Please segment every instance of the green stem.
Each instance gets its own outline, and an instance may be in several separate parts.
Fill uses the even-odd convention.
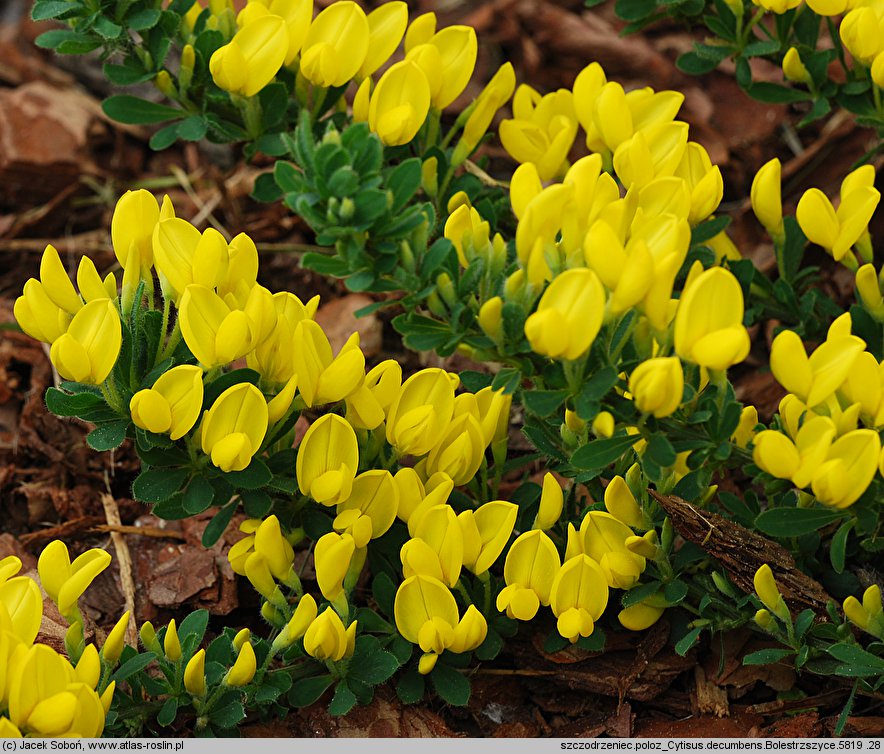
[[[164,348],[163,349],[164,342],[168,329],[171,302],[169,298],[164,297],[164,301],[161,327],[160,332],[160,337],[158,341],[156,355],[154,361],[154,365],[158,364],[162,359]]]

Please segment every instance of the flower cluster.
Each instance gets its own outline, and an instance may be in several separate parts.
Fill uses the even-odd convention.
[[[45,590],[71,624],[66,639],[70,660],[45,644],[35,643],[43,615],[43,599],[39,584],[28,576],[17,576],[22,564],[18,557],[10,556],[0,561],[0,719],[0,737],[98,737],[104,729],[106,715],[114,696],[115,683],[109,680],[109,670],[117,663],[122,645],[122,633],[129,618],[127,613],[99,651],[94,644],[85,645],[78,601],[85,589],[110,562],[110,556],[102,550],[87,551],[71,562],[65,544],[55,540],[45,550],[39,561],[40,580]]]

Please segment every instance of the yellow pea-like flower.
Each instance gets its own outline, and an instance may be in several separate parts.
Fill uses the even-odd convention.
[[[839,35],[844,46],[852,56],[866,66],[871,65],[876,55],[882,50],[882,22],[876,8],[868,6],[861,6],[853,9],[844,16],[839,26]]]
[[[713,165],[706,149],[696,142],[688,142],[684,155],[675,172],[675,176],[682,178],[686,183],[690,193],[690,208],[687,219],[692,226],[697,225],[711,215],[718,207],[723,197],[723,181],[719,167]]]
[[[467,483],[475,476],[482,462],[486,445],[481,425],[474,415],[463,414],[454,418],[444,432],[435,447],[431,449],[426,460],[426,473],[430,475],[440,472],[447,474],[457,486]]]
[[[847,194],[842,196],[837,211],[823,192],[816,188],[812,188],[805,192],[800,200],[796,209],[796,217],[802,230],[810,241],[824,248],[837,262],[845,259],[851,248],[867,230],[870,221],[880,200],[880,193],[873,186],[859,186]]]
[[[474,102],[471,110],[464,125],[463,133],[452,156],[452,164],[457,165],[463,162],[476,148],[488,130],[498,110],[512,97],[516,85],[515,73],[511,63],[507,62],[501,66]]]
[[[349,497],[358,465],[358,445],[354,430],[342,417],[327,413],[311,425],[300,444],[296,463],[296,475],[301,493],[309,496],[323,505],[335,505]]]
[[[884,611],[882,611],[882,600],[880,587],[875,584],[870,586],[865,590],[861,602],[852,596],[847,597],[843,604],[843,610],[847,618],[862,630],[880,639],[884,636]]]
[[[311,25],[304,44],[300,64],[301,71],[307,80],[316,86],[335,87],[344,85],[356,75],[364,63],[369,52],[370,26],[364,11],[353,0],[343,0],[332,4],[319,13]]]
[[[269,337],[260,339],[254,349],[247,354],[247,363],[249,367],[259,372],[266,381],[277,384],[287,384],[296,374],[296,367],[294,358],[295,350],[292,346],[295,330],[299,322],[306,319],[312,319],[318,307],[319,297],[315,296],[305,304],[295,295],[287,292],[280,292],[272,295],[272,304],[275,315],[271,314],[272,324]]]
[[[800,466],[801,460],[799,452],[792,441],[784,435],[774,430],[764,430],[756,435],[753,441],[753,460],[760,468],[775,477],[790,479]]]
[[[363,78],[370,76],[382,66],[395,52],[403,38],[408,24],[408,8],[406,3],[399,0],[391,0],[380,5],[366,16],[369,29],[369,39],[368,52],[358,71],[358,77]]]
[[[784,76],[787,80],[798,83],[808,83],[811,79],[810,74],[801,59],[800,55],[795,47],[790,47],[784,56],[782,66]]]
[[[71,562],[66,544],[56,539],[44,549],[38,560],[38,571],[44,590],[57,605],[61,614],[67,617],[76,614],[78,600],[92,582],[111,563],[111,555],[105,551],[95,548],[85,552]]]
[[[0,614],[9,619],[9,623],[6,628],[0,627],[0,642],[2,639],[3,631],[7,631],[17,640],[27,645],[33,643],[39,631],[43,613],[42,597],[39,586],[33,579],[22,576],[8,579],[0,585]]]
[[[210,58],[209,67],[215,84],[230,93],[248,97],[253,96],[270,83],[285,61],[289,52],[289,29],[284,19],[276,15],[268,14],[249,23],[237,32],[229,43],[217,49]]]
[[[556,576],[551,588],[550,606],[557,619],[557,626],[559,633],[573,644],[581,637],[587,637],[593,633],[595,623],[602,614],[607,604],[609,592],[605,576],[598,564],[591,558],[585,555],[578,555],[564,563]]]
[[[381,77],[370,99],[368,115],[369,126],[380,138],[383,143],[389,146],[395,146],[408,143],[414,138],[426,119],[430,106],[430,87],[426,77],[420,67],[410,60],[405,60],[390,67]]]
[[[166,659],[176,663],[181,658],[182,654],[180,640],[177,631],[176,622],[173,618],[168,625],[164,637],[163,644],[163,648]]]
[[[404,49],[406,54],[418,45],[425,44],[436,32],[436,27],[437,21],[435,13],[431,12],[427,12],[417,16],[412,20],[407,29],[404,40]]]
[[[461,530],[464,545],[463,562],[466,568],[477,575],[487,572],[503,552],[515,526],[519,506],[509,502],[499,500],[485,503],[474,511],[468,510],[458,514],[457,519]]]
[[[609,586],[616,588],[627,589],[636,584],[647,563],[645,558],[630,551],[626,546],[626,540],[634,535],[632,530],[621,521],[606,512],[598,511],[589,511],[581,523],[577,541],[579,547],[578,551],[587,555],[599,564]],[[568,552],[567,560],[577,554]]]
[[[291,577],[294,554],[292,546],[283,536],[279,521],[276,515],[271,515],[262,521],[255,531],[254,551],[262,555],[266,560],[270,571],[276,579],[285,582]]]
[[[249,641],[245,641],[239,649],[238,655],[234,664],[225,676],[222,682],[227,686],[236,687],[244,686],[250,683],[254,677],[257,667],[257,661],[254,649]]]
[[[778,588],[769,564],[763,564],[756,572],[753,579],[755,591],[762,603],[771,613],[784,620],[789,620],[790,614],[782,595]]]
[[[286,51],[283,62],[284,66],[290,66],[297,58],[309,30],[313,13],[313,0],[253,0],[237,17],[237,23],[241,28],[262,17],[269,15],[275,15],[283,19],[288,37]]]
[[[784,230],[781,195],[781,164],[778,158],[774,158],[761,167],[753,179],[750,194],[752,208],[758,220],[776,242],[780,243],[784,236]]]
[[[120,657],[125,644],[125,636],[131,615],[130,611],[126,611],[114,626],[108,635],[101,649],[101,655],[104,661],[111,664],[116,663]]]
[[[564,502],[564,495],[560,485],[552,473],[547,472],[543,477],[541,496],[538,511],[531,528],[545,530],[549,529],[557,523],[561,515]]]
[[[207,690],[205,672],[205,650],[200,648],[191,658],[186,665],[183,677],[184,685],[188,693],[195,697],[201,697],[205,695]]]
[[[605,507],[608,513],[629,527],[644,528],[645,524],[645,518],[631,490],[622,476],[616,474],[605,489],[604,498]]]
[[[418,517],[413,515],[409,521],[409,530],[413,537],[424,541],[437,555],[442,574],[442,581],[449,587],[454,586],[458,581],[464,560],[464,534],[454,510],[448,504],[440,504],[428,509]]]
[[[133,422],[136,426],[155,433],[169,433],[170,439],[177,440],[189,432],[199,418],[204,395],[203,370],[197,365],[179,365],[162,374],[151,388],[142,390],[133,395],[129,407]]]
[[[504,566],[504,577],[507,585],[498,595],[496,602],[497,609],[512,618],[525,621],[530,620],[535,616],[541,604],[546,605],[550,604],[550,597],[553,583],[561,565],[559,554],[552,540],[541,530],[535,529],[519,536],[509,549]]]
[[[849,507],[866,491],[875,475],[881,450],[881,444],[878,432],[870,429],[858,429],[841,436],[829,447],[825,462],[818,466],[814,472],[811,484],[814,494],[823,504],[839,509]]]
[[[744,304],[742,290],[739,283],[733,274],[723,268],[715,267],[701,273],[688,285],[679,302],[675,322],[675,350],[681,358],[713,370],[723,370],[745,359],[749,351],[750,345],[748,333],[743,324]]]
[[[291,618],[282,631],[273,642],[273,648],[274,652],[282,651],[303,637],[317,616],[318,612],[316,600],[309,594],[304,594],[300,599]]]
[[[371,524],[367,532],[369,538],[374,539],[381,536],[389,530],[395,520],[399,503],[399,490],[388,470],[369,470],[354,478],[350,495],[337,506],[337,517],[334,525],[337,530],[341,531],[338,521],[345,512],[359,513],[359,517],[366,517]],[[357,547],[364,546],[368,541],[359,542],[357,537]]]
[[[21,296],[16,299],[13,312],[16,320],[24,332],[34,338],[46,343],[52,344],[66,332],[72,319],[72,315],[54,303],[50,298],[44,286],[39,280],[32,278],[25,283]]]
[[[309,655],[321,661],[330,661],[337,662],[351,655],[355,646],[355,638],[357,627],[357,621],[353,622],[345,629],[341,619],[332,607],[327,607],[308,627],[304,636],[304,651]]]
[[[676,411],[681,404],[684,387],[684,377],[680,360],[676,357],[656,357],[643,362],[631,373],[629,381],[629,391],[637,408],[644,413],[650,413],[659,419],[668,416]]]
[[[604,315],[605,295],[601,282],[595,272],[587,269],[570,269],[557,276],[548,287],[540,299],[536,312],[529,316],[525,323],[525,333],[534,351],[540,355],[567,360],[574,360],[584,355],[591,345],[601,327]]]
[[[201,234],[194,226],[182,219],[173,217],[159,221],[153,230],[152,241],[155,264],[164,294],[176,302],[180,299],[188,285],[197,284],[212,289],[226,277],[230,256],[225,238],[212,227]]]
[[[845,381],[855,361],[865,348],[865,342],[854,335],[840,335],[828,338],[808,357],[800,337],[792,330],[784,330],[776,336],[772,344],[770,359],[771,370],[779,383],[791,393],[795,394],[810,408],[817,406],[834,393]]]
[[[420,370],[406,380],[391,404],[387,414],[386,431],[387,441],[396,448],[399,453],[420,456],[430,452],[437,444],[444,430],[448,427],[454,411],[454,391],[458,381],[457,377],[437,368]]]
[[[628,189],[634,186],[641,188],[646,186],[656,178],[673,175],[684,156],[688,142],[688,124],[678,121],[672,121],[652,125],[638,131],[629,139],[620,144],[614,152],[613,163],[618,177]]]
[[[113,249],[118,262],[125,269],[132,265],[136,267],[135,274],[142,275],[148,271],[153,262],[153,251],[152,238],[154,229],[160,218],[160,206],[155,197],[145,189],[128,191],[120,197],[115,207],[111,223],[111,237]]]
[[[294,330],[293,365],[298,378],[299,392],[308,407],[342,400],[354,393],[363,382],[365,375],[365,358],[359,347],[359,333],[354,333],[341,348],[338,354],[334,357],[327,337],[318,324],[311,319],[304,319],[298,323]]]
[[[351,563],[357,545],[352,535],[348,533],[340,534],[336,532],[330,532],[317,539],[314,554],[314,562],[318,585],[323,596],[332,603],[343,593],[343,582]]]
[[[268,428],[268,410],[265,398],[255,386],[249,383],[239,383],[224,391],[205,414],[201,426],[201,445],[203,452],[211,457],[213,464],[225,472],[244,470],[263,443]]]
[[[73,318],[67,330],[53,342],[50,351],[50,358],[60,375],[66,379],[87,384],[100,384],[108,377],[118,358],[122,341],[122,332],[119,312],[109,299],[88,302]]]

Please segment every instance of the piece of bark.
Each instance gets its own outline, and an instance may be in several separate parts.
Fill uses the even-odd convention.
[[[711,511],[698,509],[679,497],[662,495],[650,489],[651,495],[669,515],[675,528],[682,537],[698,545],[722,564],[735,584],[747,593],[754,593],[753,576],[764,563],[770,565],[780,591],[792,610],[812,609],[819,617],[826,617],[825,606],[832,598],[819,583],[798,569],[792,556],[784,547]]]

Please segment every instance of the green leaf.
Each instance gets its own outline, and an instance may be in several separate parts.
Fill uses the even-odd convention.
[[[242,703],[238,701],[231,701],[225,705],[215,709],[210,713],[209,718],[211,723],[219,728],[226,729],[232,729],[247,716]]]
[[[715,237],[726,228],[727,228],[731,221],[730,216],[723,215],[721,216],[712,218],[701,223],[692,229],[691,236],[691,246],[701,244]]]
[[[205,136],[208,129],[208,123],[205,117],[198,115],[193,115],[180,122],[177,126],[177,133],[179,138],[186,141],[201,141]]]
[[[677,459],[676,452],[671,443],[665,435],[661,434],[655,434],[649,440],[643,456],[651,461],[661,467],[668,467],[674,465]]]
[[[655,0],[618,0],[615,4],[615,12],[620,19],[627,21],[639,21],[652,14],[656,9],[657,4]]]
[[[252,518],[264,518],[270,511],[272,507],[273,501],[269,494],[261,490],[241,490],[240,495],[246,515]]]
[[[402,674],[397,683],[396,688],[397,695],[402,702],[406,704],[413,704],[422,700],[425,692],[425,677],[413,669],[409,669],[408,671]]]
[[[618,459],[631,448],[640,437],[639,435],[624,435],[593,441],[575,451],[571,459],[571,464],[580,469],[594,470],[606,467]]]
[[[334,682],[334,678],[330,675],[320,675],[296,680],[289,693],[288,698],[290,704],[295,707],[306,707],[316,702]]]
[[[702,630],[702,626],[691,630],[676,643],[674,647],[677,654],[684,657],[690,649],[694,646]]]
[[[153,124],[181,117],[181,110],[128,95],[114,95],[103,101],[102,108],[107,116],[122,123],[133,124]]]
[[[527,391],[522,394],[522,400],[525,407],[531,412],[541,417],[546,417],[558,411],[568,396],[568,392],[564,390],[536,390],[532,391]]]
[[[94,393],[86,392],[71,394],[53,387],[47,389],[45,398],[47,409],[56,416],[65,417],[78,417],[84,412],[102,405],[106,405],[102,396]]]
[[[807,240],[796,219],[792,216],[784,217],[785,240],[781,254],[781,268],[786,281],[792,281],[799,271],[806,246]]]
[[[471,692],[470,682],[464,675],[451,666],[438,661],[436,666],[430,675],[433,687],[437,694],[446,702],[454,706],[464,706],[468,703]]]
[[[156,656],[151,652],[146,652],[135,656],[123,663],[114,673],[110,679],[118,682],[118,684],[143,670],[155,660]]]
[[[792,103],[810,100],[814,97],[808,92],[790,88],[767,82],[754,82],[749,88],[747,92],[752,98],[764,103],[783,104]]]
[[[168,697],[157,715],[157,722],[161,727],[166,727],[172,724],[177,716],[178,702],[177,697]]]
[[[32,20],[39,21],[57,18],[73,10],[78,10],[77,5],[67,0],[39,0],[34,5],[31,14]]]
[[[208,548],[213,546],[221,537],[229,524],[236,509],[235,501],[226,505],[215,514],[204,530],[202,537],[202,545]]]
[[[521,373],[518,369],[512,368],[503,368],[494,377],[491,384],[492,390],[496,391],[502,389],[504,393],[508,395],[514,393],[521,381]]]
[[[865,666],[871,668],[879,668],[879,672],[884,672],[884,658],[879,657],[863,649],[857,645],[842,642],[834,645],[828,648],[827,652],[838,660],[850,664],[860,666]]]
[[[214,489],[207,479],[203,476],[194,476],[188,485],[183,497],[183,504],[185,509],[192,515],[200,513],[210,507],[213,501],[215,493]]]
[[[126,23],[129,28],[136,31],[144,31],[153,28],[160,20],[162,14],[160,10],[155,8],[143,8],[129,15],[126,20]]]
[[[239,488],[252,490],[260,488],[268,484],[274,476],[265,463],[259,457],[254,457],[246,468],[240,471],[224,473],[224,478],[232,485]]]
[[[621,598],[621,605],[625,608],[639,603],[658,592],[662,586],[660,581],[654,580],[654,581],[638,585],[624,592]]]
[[[416,157],[404,161],[394,168],[387,178],[387,185],[393,193],[393,201],[390,209],[391,213],[396,214],[402,210],[417,191],[421,182],[421,160]]]
[[[204,609],[199,609],[192,612],[182,620],[177,630],[180,639],[183,640],[190,636],[196,637],[196,643],[201,642],[204,636],[208,625],[209,615],[208,611]]]
[[[592,375],[585,383],[578,397],[578,404],[582,401],[598,401],[603,398],[617,382],[618,378],[617,370],[613,367],[607,366]]]
[[[167,500],[180,490],[189,475],[189,470],[182,468],[177,469],[158,468],[143,470],[133,483],[133,496],[140,501],[150,503],[159,503]]]
[[[793,654],[794,650],[790,649],[772,648],[768,648],[759,650],[746,655],[743,659],[743,665],[766,665],[776,663]]]
[[[855,520],[851,519],[844,522],[836,532],[832,539],[830,547],[830,559],[832,566],[836,573],[840,574],[845,570],[846,546],[849,534],[855,524]]]
[[[361,681],[371,686],[375,686],[389,679],[395,673],[399,666],[397,659],[390,653],[379,648],[376,639],[367,636],[359,638],[363,640],[362,647],[358,641],[348,669],[347,677]],[[365,639],[371,639],[371,648],[366,644]]]
[[[773,537],[782,538],[787,538],[799,536],[813,532],[834,521],[841,519],[845,516],[844,511],[816,508],[775,508],[763,512],[756,517],[755,525],[758,530]]]
[[[330,703],[328,709],[329,714],[333,716],[339,716],[344,715],[351,711],[357,702],[356,696],[344,680],[337,685],[334,697]]]
[[[722,61],[711,58],[702,56],[694,51],[689,51],[679,56],[676,61],[676,67],[683,72],[692,75],[700,75],[708,73],[714,70]]]
[[[112,450],[120,446],[126,438],[126,434],[129,424],[129,420],[119,420],[106,423],[98,426],[87,435],[86,441],[90,448],[97,451],[104,452]]]
[[[141,67],[135,65],[117,64],[106,63],[103,68],[104,74],[112,83],[125,86],[148,81],[154,78],[155,74],[151,71],[146,71]]]

